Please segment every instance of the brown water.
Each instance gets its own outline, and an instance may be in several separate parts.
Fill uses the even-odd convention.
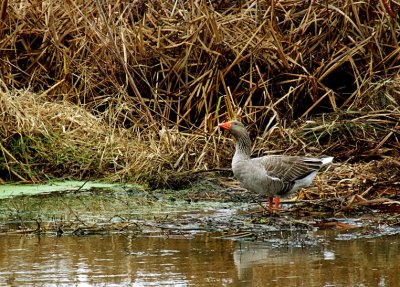
[[[226,286],[389,286],[399,286],[400,238],[394,236],[372,239],[330,240],[316,247],[292,248],[272,248],[268,242],[244,242],[215,238],[211,235],[166,238],[162,237],[135,237],[127,235],[108,235],[48,237],[5,235],[0,237],[0,286]]]

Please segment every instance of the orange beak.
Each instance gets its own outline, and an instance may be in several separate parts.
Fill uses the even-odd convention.
[[[220,124],[219,123],[219,127],[224,128],[222,129],[230,130],[231,126],[231,122],[224,122]]]

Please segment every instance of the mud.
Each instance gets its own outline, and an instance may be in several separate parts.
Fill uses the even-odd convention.
[[[335,230],[339,240],[346,240],[358,238],[370,238],[396,234],[400,233],[400,216],[396,213],[382,212],[382,202],[377,209],[370,205],[361,205],[354,209],[348,210],[337,200],[285,202],[280,210],[270,211],[264,208],[265,203],[259,204],[262,198],[228,183],[218,182],[214,179],[198,179],[187,188],[178,190],[166,189],[149,190],[136,185],[98,185],[88,184],[86,189],[77,183],[74,188],[51,191],[47,188],[32,195],[21,195],[0,199],[0,232],[4,234],[26,233],[55,235],[59,236],[120,233],[149,236],[176,237],[191,237],[201,233],[210,233],[216,237],[234,240],[248,240],[265,242],[274,247],[298,247],[324,244],[324,238],[320,232],[327,230]]]

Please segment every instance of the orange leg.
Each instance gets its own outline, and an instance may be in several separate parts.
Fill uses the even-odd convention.
[[[268,197],[269,206],[268,204],[268,206],[270,210],[273,208],[273,197]]]
[[[275,200],[275,209],[279,209],[280,199],[280,197],[276,197],[274,198]]]

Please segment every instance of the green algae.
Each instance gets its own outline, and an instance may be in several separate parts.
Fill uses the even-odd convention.
[[[87,191],[93,189],[106,189],[116,191],[121,191],[125,190],[129,188],[138,188],[138,185],[129,184],[111,183],[91,181],[60,181],[44,184],[8,184],[0,185],[0,199],[14,197],[14,196],[47,194],[55,192],[66,192],[83,191]]]

